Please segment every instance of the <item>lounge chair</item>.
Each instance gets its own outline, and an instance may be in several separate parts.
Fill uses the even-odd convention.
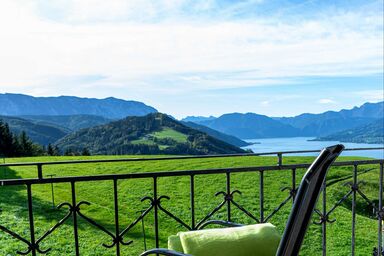
[[[314,209],[328,170],[330,166],[344,149],[344,145],[336,145],[330,147],[324,148],[311,165],[303,177],[298,189],[294,203],[292,207],[288,221],[280,241],[269,255],[273,255],[276,249],[276,256],[294,256],[298,255]],[[167,249],[157,248],[146,251],[140,256],[152,255],[185,256],[191,254],[186,254],[176,251]],[[202,233],[203,236],[202,241],[209,239],[209,234],[212,233],[216,235],[222,232],[226,234],[233,231],[223,230],[228,228],[220,228],[217,229],[193,231],[183,232],[189,235],[195,236],[194,232],[202,232],[206,231],[206,234]],[[249,229],[237,224],[233,224],[233,226],[241,226],[237,229],[236,227],[229,229],[234,230],[237,238],[241,228],[249,231]],[[229,242],[225,242],[222,249],[226,247],[233,249],[231,246],[238,246],[235,240],[233,245]],[[241,252],[240,255],[261,255],[256,251],[252,251],[252,254]],[[232,223],[217,221],[213,221],[213,223],[220,223],[230,225]],[[221,255],[217,253],[212,254],[212,248],[210,248],[211,252],[203,255]],[[273,229],[271,232],[271,225],[266,227],[274,237]],[[271,243],[271,241],[266,241],[265,244]],[[255,224],[265,226],[267,224]],[[244,249],[240,245],[240,250]],[[196,252],[195,256],[199,256]],[[232,256],[236,256],[231,253]]]

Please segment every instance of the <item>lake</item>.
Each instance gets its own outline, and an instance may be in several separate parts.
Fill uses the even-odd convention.
[[[341,142],[335,141],[308,141],[314,139],[313,137],[295,137],[293,138],[279,138],[257,139],[246,140],[247,142],[254,143],[260,143],[244,147],[242,149],[251,149],[255,153],[267,152],[286,151],[309,150],[318,150],[328,146],[340,143]],[[344,151],[341,156],[357,156],[377,158],[384,159],[384,149],[379,150],[359,151]],[[347,143],[342,143],[347,148],[364,148],[383,147],[384,145],[378,144]],[[288,154],[296,156],[300,155],[303,156],[313,155],[317,155],[317,153],[302,153],[300,154]]]

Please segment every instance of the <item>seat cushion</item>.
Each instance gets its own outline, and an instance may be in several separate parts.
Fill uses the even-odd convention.
[[[183,253],[184,252],[179,235],[179,233],[176,235],[172,235],[168,237],[168,249]]]
[[[214,255],[227,256],[275,256],[280,239],[279,233],[276,228],[276,227],[269,223],[258,224],[239,227],[210,229],[177,233],[180,239],[180,243],[177,240],[174,235],[171,239],[173,241],[169,249],[175,250],[196,256],[210,256]],[[181,243],[182,247],[183,251],[181,251],[180,244]]]

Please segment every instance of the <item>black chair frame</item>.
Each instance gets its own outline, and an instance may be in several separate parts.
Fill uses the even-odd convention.
[[[291,210],[282,238],[279,244],[276,256],[296,256],[298,255],[313,213],[315,206],[323,185],[328,169],[340,154],[344,148],[344,145],[338,144],[323,149],[304,175],[299,186],[294,203]],[[178,252],[161,248],[157,248],[146,251],[139,256],[153,255],[151,254],[171,256],[187,256],[189,255]],[[225,226],[242,226],[242,225],[225,221],[211,220],[203,224],[202,227],[212,224],[219,224]]]

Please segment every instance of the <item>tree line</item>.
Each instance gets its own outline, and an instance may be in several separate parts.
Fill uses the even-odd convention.
[[[17,135],[13,133],[10,129],[8,124],[0,120],[0,156],[7,157],[33,156],[42,155],[44,150],[40,145],[33,143],[24,131]]]
[[[80,152],[69,150],[64,151],[66,152],[61,152],[59,148],[50,144],[46,147],[33,142],[28,136],[24,130],[20,134],[16,134],[11,131],[8,124],[0,120],[0,157],[17,157],[40,156],[47,155],[51,156],[66,155],[90,155],[90,152],[85,148]]]

